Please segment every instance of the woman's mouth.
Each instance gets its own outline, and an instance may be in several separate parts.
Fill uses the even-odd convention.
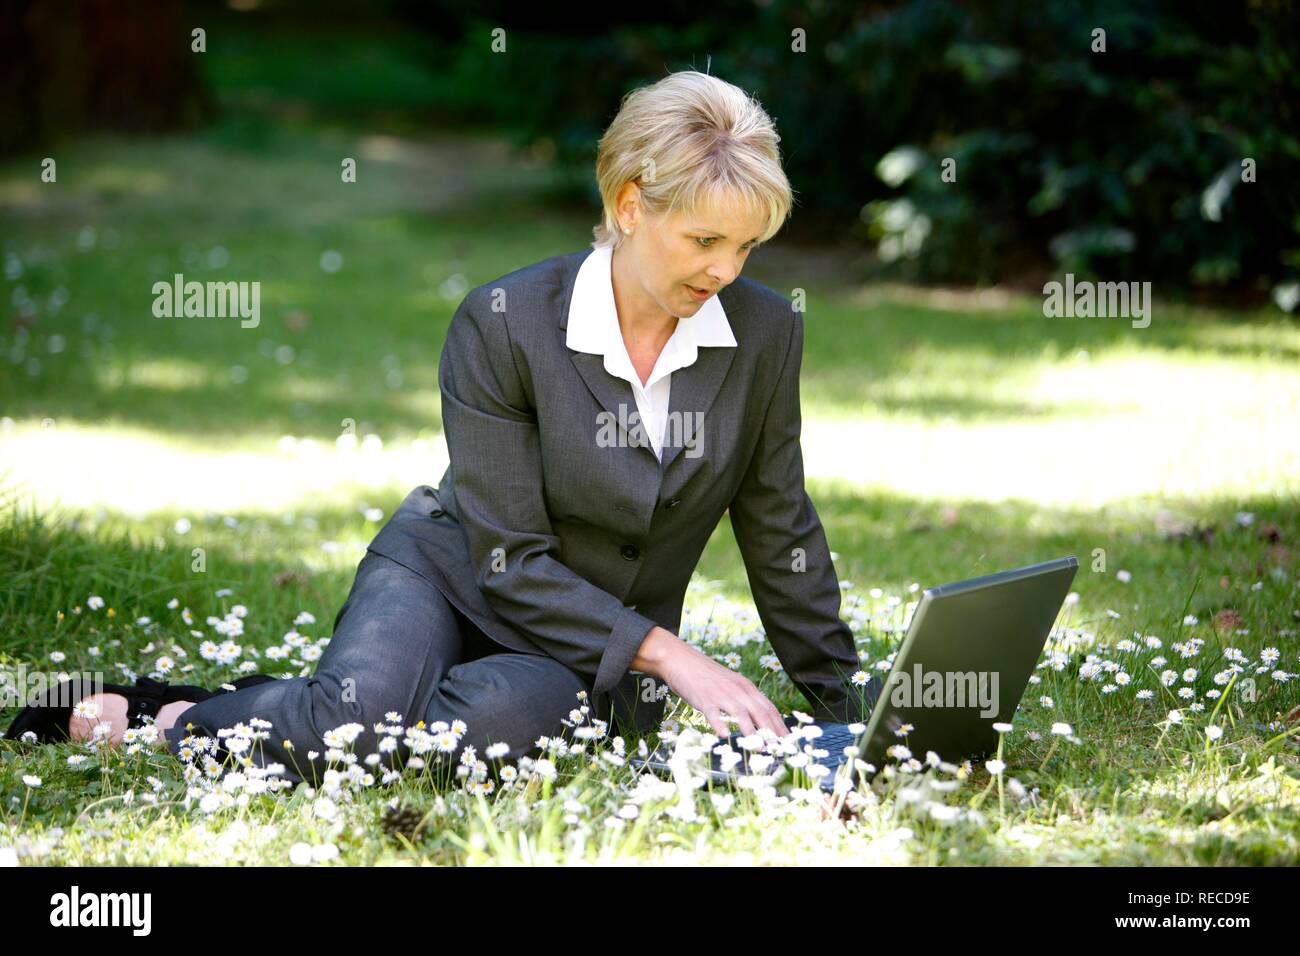
[[[701,290],[687,284],[686,287],[693,298],[697,301],[703,301],[710,297],[713,293],[705,290]]]

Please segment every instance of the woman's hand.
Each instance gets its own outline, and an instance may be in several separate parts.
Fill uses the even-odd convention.
[[[680,697],[703,714],[717,735],[724,739],[731,736],[723,713],[734,719],[743,735],[753,734],[759,727],[766,727],[781,738],[791,733],[776,707],[750,680],[695,649],[664,628],[656,627],[648,635],[640,656],[633,663],[634,668],[661,678]]]

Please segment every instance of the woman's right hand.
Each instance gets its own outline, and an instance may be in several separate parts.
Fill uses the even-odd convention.
[[[652,660],[636,668],[660,678],[668,684],[672,691],[703,714],[715,733],[723,740],[732,734],[722,714],[732,717],[743,734],[748,735],[765,726],[780,738],[791,732],[776,707],[749,679],[695,649],[664,628],[656,627],[647,638],[648,648],[643,645],[642,653],[650,652]]]

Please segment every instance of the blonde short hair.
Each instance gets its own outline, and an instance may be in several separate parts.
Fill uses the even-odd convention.
[[[690,213],[706,204],[737,199],[768,223],[758,241],[768,241],[781,227],[793,208],[793,191],[782,168],[778,145],[780,138],[768,114],[756,100],[735,85],[705,73],[690,70],[673,73],[651,85],[635,89],[624,97],[619,111],[599,141],[596,176],[603,206],[603,221],[593,228],[593,248],[619,245],[625,238],[614,212],[618,192],[628,180],[637,182],[647,214]]]

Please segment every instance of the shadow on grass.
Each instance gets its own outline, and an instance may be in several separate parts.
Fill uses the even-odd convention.
[[[1,183],[0,211],[12,221],[21,274],[0,279],[0,292],[13,301],[19,290],[35,304],[25,332],[4,335],[11,361],[0,365],[0,398],[10,416],[104,418],[215,439],[290,433],[332,439],[344,418],[372,421],[386,438],[436,427],[436,369],[450,316],[467,289],[544,258],[586,248],[596,211],[574,204],[560,174],[513,158],[499,141],[454,135],[416,140],[310,125],[304,130],[274,132],[267,149],[252,154],[224,145],[214,129],[187,140],[84,140],[68,155],[79,174],[53,192],[25,193],[25,166],[6,166]],[[1129,347],[1159,363],[1175,353],[1230,359],[1300,359],[1300,333],[1293,325],[1161,307],[1149,328],[1136,330],[1124,319],[1046,319],[1033,300],[1015,300],[1005,308],[958,311],[895,301],[855,304],[851,275],[834,282],[783,263],[780,243],[756,253],[745,273],[790,296],[797,287],[810,290],[803,382],[822,410],[972,421],[1099,415],[1107,409],[1099,393],[1064,394],[1050,402],[1019,399],[1006,390],[1020,378],[1038,379],[1085,351],[1095,356]],[[160,319],[152,315],[153,283],[180,273],[188,279],[261,283],[261,325],[242,329],[237,319]],[[337,175],[341,148],[362,154],[364,176],[344,187]],[[322,255],[331,249],[342,257],[338,271],[322,269]]]
[[[1187,612],[1206,622],[1227,611],[1239,616],[1251,637],[1228,636],[1229,643],[1297,645],[1292,604],[1297,570],[1292,549],[1300,520],[1300,502],[1278,500],[1170,502],[1164,531],[1153,524],[1154,503],[1136,503],[1104,512],[1040,508],[1027,503],[939,505],[891,497],[858,495],[833,486],[812,491],[831,545],[840,582],[857,594],[876,587],[910,601],[909,583],[928,587],[1072,554],[1081,562],[1073,588],[1081,594],[1077,624],[1111,637],[1128,637],[1135,629],[1172,638]],[[143,521],[65,513],[37,514],[9,503],[0,515],[0,652],[12,660],[47,663],[51,652],[64,652],[66,670],[96,664],[85,648],[100,643],[108,668],[122,659],[134,668],[151,668],[163,646],[142,650],[150,635],[180,642],[202,673],[211,666],[198,657],[191,627],[215,639],[205,620],[240,603],[249,609],[241,644],[276,645],[301,611],[311,611],[317,622],[301,630],[324,637],[351,585],[357,563],[379,527],[342,508],[294,514],[292,522],[262,515],[230,515],[198,520],[184,535],[174,529],[175,516],[161,513]],[[702,592],[688,592],[687,604],[716,592],[749,606],[746,572],[724,515],[695,570]],[[115,615],[86,607],[91,594],[100,595]],[[402,495],[373,496],[391,514]],[[1233,517],[1243,509],[1254,513],[1253,523],[1244,527]],[[135,623],[143,615],[157,623],[156,635]],[[1105,549],[1105,570],[1094,570],[1097,549]],[[180,619],[180,607],[189,607],[195,620],[189,626]],[[203,570],[195,571],[197,546],[202,546]],[[1128,584],[1115,575],[1121,568],[1132,575]],[[123,641],[116,649],[102,645],[112,637]]]

